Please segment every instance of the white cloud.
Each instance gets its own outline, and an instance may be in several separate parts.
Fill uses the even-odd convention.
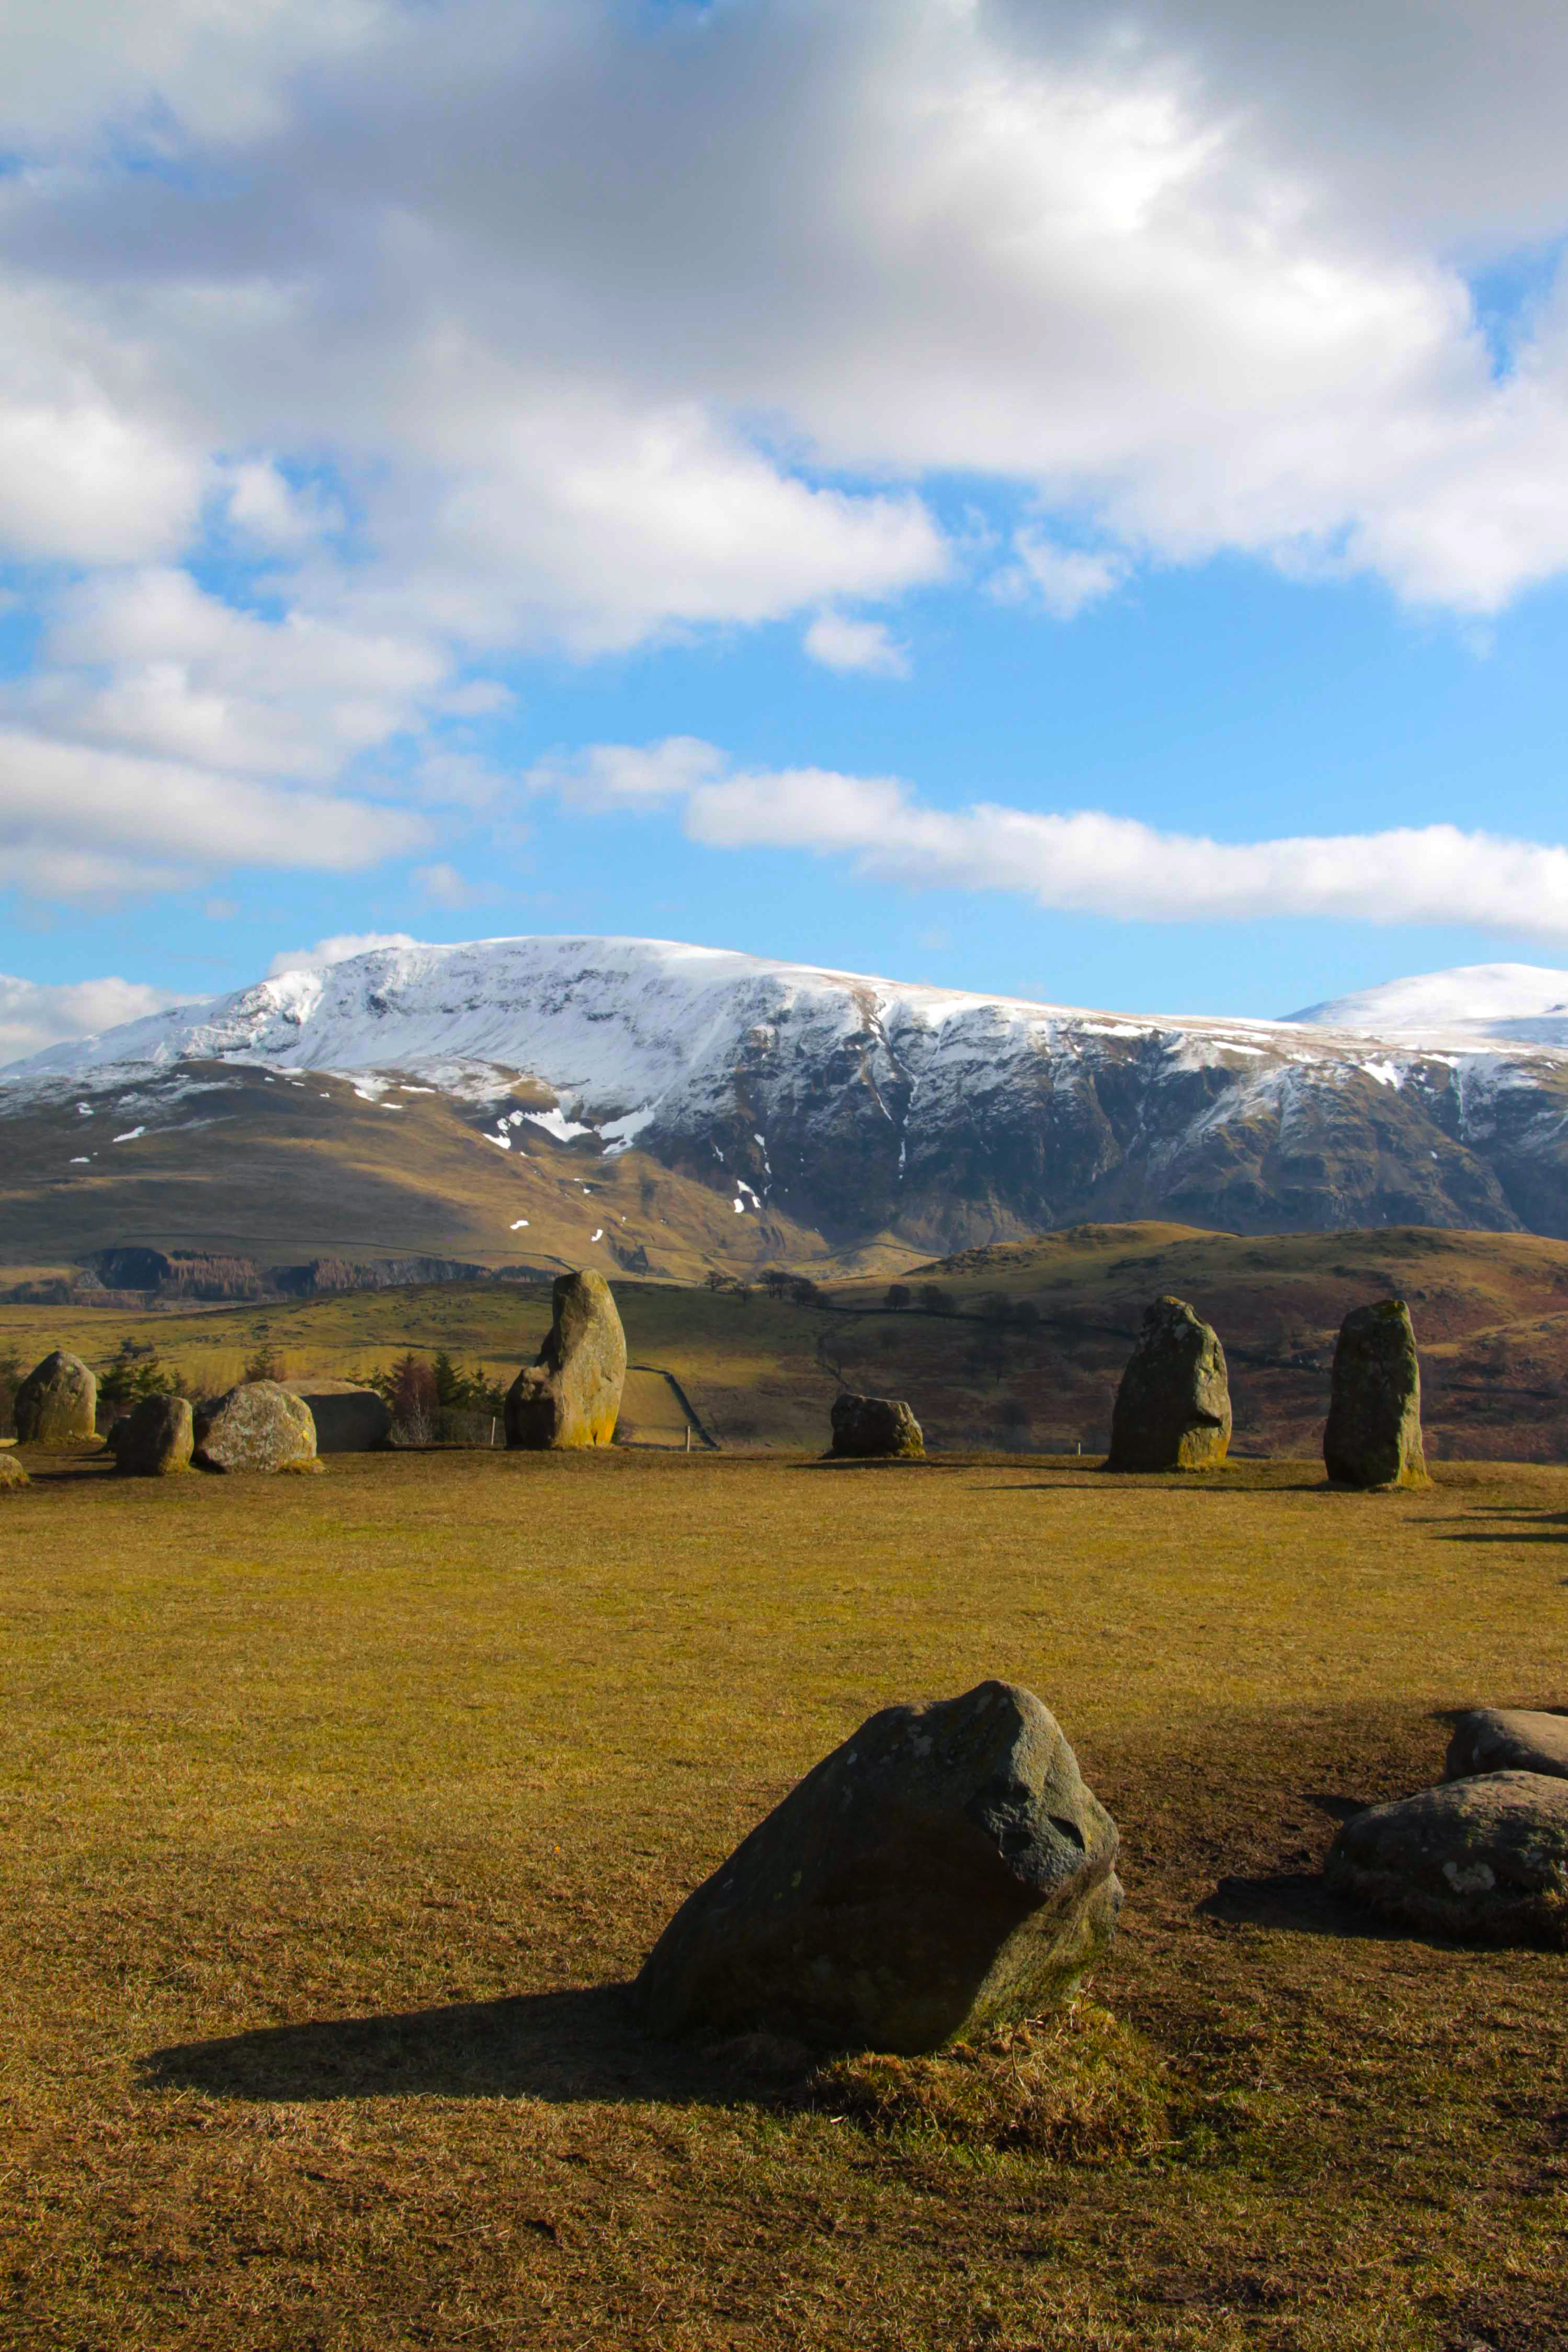
[[[469,671],[512,652],[563,647],[575,656],[794,617],[816,661],[889,676],[905,656],[879,605],[936,581],[975,587],[986,567],[937,520],[946,478],[984,484],[1008,552],[989,583],[1065,620],[1142,569],[1237,551],[1300,573],[1372,572],[1403,598],[1484,617],[1568,567],[1568,289],[1549,257],[1568,222],[1568,14],[1546,0],[1328,0],[1310,12],[1277,0],[1054,0],[813,1],[629,12],[613,0],[452,0],[437,14],[374,0],[60,0],[8,20],[0,132],[17,166],[0,178],[0,552],[71,572],[44,594],[38,672],[7,700],[12,721],[77,753],[174,762],[209,798],[183,851],[153,812],[140,852],[95,830],[101,792],[57,802],[54,832],[8,814],[16,877],[46,887],[165,877],[282,835],[245,793],[337,781],[393,746],[415,792],[446,788],[432,730],[494,717],[504,689]],[[1534,299],[1484,333],[1464,269],[1524,255]],[[343,825],[363,845],[411,838],[345,798],[292,831],[313,859]],[[622,766],[578,783],[631,806],[686,786]],[[470,802],[495,786],[466,738],[446,784]],[[212,551],[267,573],[220,594]],[[213,809],[237,812],[227,855]]]
[[[419,815],[342,794],[282,787],[170,761],[55,741],[20,729],[0,727],[0,851],[5,879],[49,895],[75,896],[168,887],[205,870],[237,864],[345,872],[424,845],[427,829]]]
[[[689,838],[708,846],[737,850],[776,848],[847,858],[858,873],[923,887],[1021,894],[1045,908],[1145,920],[1204,921],[1312,917],[1384,924],[1454,923],[1544,938],[1568,937],[1568,849],[1439,824],[1331,836],[1299,836],[1237,844],[1163,830],[1101,812],[1044,814],[983,802],[956,812],[925,806],[900,780],[809,770],[711,772],[687,793],[682,821]],[[714,746],[700,746],[711,765],[723,763]]]
[[[683,795],[728,766],[723,752],[698,739],[679,735],[646,747],[601,742],[572,754],[552,753],[534,763],[522,780],[528,791],[553,793],[569,805],[587,809],[651,805]]]
[[[415,948],[421,943],[405,932],[368,932],[333,935],[319,940],[312,948],[280,951],[272,958],[268,969],[268,978],[277,978],[295,971],[330,965],[377,949]]]
[[[479,894],[450,863],[438,862],[414,869],[414,879],[430,902],[444,908],[457,910],[471,905]]]
[[[1036,596],[1048,614],[1058,621],[1070,621],[1090,604],[1114,593],[1123,583],[1129,568],[1125,559],[1115,553],[1060,547],[1037,530],[1023,527],[1015,533],[1014,545],[1018,562],[996,575],[992,586],[998,596],[1010,601]]]
[[[39,983],[0,973],[0,1066],[26,1057],[60,1041],[93,1034],[158,1011],[181,1001],[178,996],[153,987],[111,976],[68,983]]]
[[[837,672],[906,678],[911,674],[907,649],[894,641],[886,625],[829,611],[817,615],[809,625],[803,643],[809,657]]]

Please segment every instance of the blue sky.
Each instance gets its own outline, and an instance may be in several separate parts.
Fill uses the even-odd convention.
[[[1507,26],[1469,0],[1291,7],[1152,0],[1117,19],[1066,0],[730,0],[722,6],[277,0],[237,19],[210,0],[70,4],[9,33],[0,209],[0,1056],[175,998],[237,985],[322,942],[537,930],[645,932],[969,988],[1131,1009],[1269,1013],[1426,968],[1504,959],[1568,965],[1561,782],[1568,545],[1568,165],[1560,137],[1568,46],[1562,13],[1519,0]]]

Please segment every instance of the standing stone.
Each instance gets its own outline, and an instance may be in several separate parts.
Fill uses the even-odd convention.
[[[626,1365],[626,1336],[608,1285],[599,1273],[590,1271],[562,1275],[553,1285],[553,1323],[535,1365],[520,1371],[505,1401],[505,1432],[508,1447],[535,1450],[580,1448],[611,1443],[618,1416]]]
[[[7,1448],[0,1453],[0,1496],[19,1492],[31,1484],[26,1472]]]
[[[1329,1853],[1325,1874],[1330,1886],[1386,1916],[1424,1931],[1494,1943],[1568,1945],[1568,1781],[1529,1771],[1504,1770],[1444,1783],[1404,1800],[1369,1807],[1342,1824]]]
[[[1427,1484],[1421,1437],[1419,1364],[1411,1320],[1405,1301],[1390,1298],[1352,1310],[1341,1327],[1333,1360],[1330,1405],[1323,1443],[1325,1465],[1332,1484],[1371,1490]]]
[[[96,1433],[97,1380],[86,1363],[72,1354],[58,1350],[46,1357],[21,1382],[15,1396],[14,1417],[18,1442],[53,1449],[65,1449],[92,1439]]]
[[[924,1459],[923,1432],[907,1402],[844,1392],[836,1399],[831,1409],[832,1454],[838,1457]]]
[[[230,1391],[195,1422],[194,1459],[199,1468],[215,1472],[256,1471],[269,1472],[303,1467],[316,1459],[316,1437],[313,1418],[304,1401],[273,1381],[246,1382]]]
[[[1226,1460],[1233,1427],[1225,1354],[1216,1335],[1183,1300],[1168,1296],[1156,1299],[1146,1311],[1142,1332],[1122,1376],[1113,1412],[1107,1470],[1135,1472],[1195,1471],[1217,1467]]]
[[[1066,1997],[1110,1944],[1121,1901],[1115,1825],[1081,1779],[1074,1756],[1053,1716],[1030,1691],[990,1680],[952,1701],[886,1708],[818,1764],[676,1913],[644,1965],[634,1990],[647,2025],[659,2034],[778,2032],[822,2047],[865,2046],[898,2053],[923,2052],[994,2023],[1032,2016]]]
[[[117,1472],[125,1475],[160,1477],[186,1471],[191,1467],[194,1446],[194,1418],[192,1406],[184,1398],[158,1394],[143,1397],[110,1433]]]
[[[1462,1714],[1456,1725],[1446,1757],[1444,1780],[1449,1781],[1505,1770],[1517,1770],[1568,1780],[1568,1716],[1550,1711],[1477,1709]]]

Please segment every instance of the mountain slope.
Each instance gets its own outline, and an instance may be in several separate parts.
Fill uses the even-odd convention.
[[[9,1252],[36,1259],[91,1226],[96,1243],[157,1237],[162,1247],[237,1240],[232,1169],[268,1137],[267,1217],[291,1235],[275,1256],[307,1257],[330,1217],[334,1250],[420,1249],[499,1263],[543,1255],[514,1233],[500,1162],[520,1180],[567,1151],[579,1186],[596,1166],[637,1203],[650,1263],[678,1245],[682,1268],[833,1260],[871,1267],[1091,1220],[1156,1218],[1245,1233],[1408,1224],[1568,1234],[1568,1049],[1479,1035],[1371,1038],[1350,1026],[1134,1018],[945,992],[653,940],[521,939],[376,951],[159,1015],[46,1054],[0,1075]],[[270,1096],[321,1099],[309,1151],[279,1152]],[[677,1184],[666,1208],[640,1217],[644,1183]],[[1444,975],[1451,1029],[1468,976]],[[132,1177],[137,1149],[162,1166],[153,1187]],[[1537,974],[1526,1001],[1546,1004],[1561,974]],[[558,1255],[593,1263],[570,1224]],[[438,1119],[442,1149],[426,1154],[415,1137]],[[466,1168],[490,1163],[468,1210]],[[104,1142],[63,1150],[88,1129],[80,1100]],[[312,1088],[307,1072],[348,1078]]]

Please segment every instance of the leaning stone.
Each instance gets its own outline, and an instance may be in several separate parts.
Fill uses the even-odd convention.
[[[31,1484],[26,1472],[7,1448],[0,1451],[0,1495],[19,1492]]]
[[[1503,1770],[1517,1770],[1568,1780],[1568,1715],[1542,1711],[1477,1709],[1463,1715],[1457,1723],[1447,1754],[1444,1778],[1447,1782]]]
[[[194,1446],[194,1420],[192,1405],[184,1398],[160,1394],[144,1397],[111,1433],[117,1472],[124,1475],[160,1477],[184,1472],[191,1467]]]
[[[44,1359],[19,1384],[13,1406],[17,1442],[63,1450],[92,1439],[96,1433],[97,1378],[79,1358],[58,1349]]]
[[[1390,1918],[1422,1931],[1489,1943],[1568,1946],[1568,1781],[1542,1774],[1506,1769],[1446,1783],[1406,1799],[1369,1808],[1344,1822],[1334,1839],[1325,1871],[1330,1886]]]
[[[535,1365],[520,1371],[504,1402],[507,1446],[534,1450],[578,1448],[610,1444],[616,1431],[626,1365],[626,1338],[609,1286],[601,1275],[590,1271],[563,1275],[553,1283],[553,1323]]]
[[[296,1391],[313,1416],[318,1454],[362,1453],[384,1449],[390,1442],[393,1415],[385,1401],[373,1390],[344,1383],[328,1390]]]
[[[1065,1999],[1110,1946],[1121,1902],[1115,1825],[1087,1786],[1055,1717],[1026,1688],[991,1680],[950,1702],[886,1708],[821,1761],[676,1913],[647,1960],[634,1988],[646,2024],[659,2034],[779,2032],[819,2048],[866,2046],[896,2053],[923,2052],[995,2023],[1029,2017]]]
[[[1419,1363],[1411,1320],[1405,1301],[1390,1298],[1352,1310],[1342,1322],[1334,1351],[1329,1412],[1322,1441],[1329,1480],[1342,1486],[1371,1490],[1426,1485],[1421,1433]]]
[[[923,1433],[909,1404],[903,1401],[846,1393],[836,1398],[831,1410],[832,1455],[843,1457],[866,1458],[895,1457],[924,1459]]]
[[[220,1472],[245,1471],[277,1472],[313,1462],[316,1454],[316,1434],[311,1412],[303,1401],[275,1381],[262,1381],[236,1386],[196,1420],[195,1462],[199,1468]]]
[[[1121,1381],[1113,1412],[1107,1470],[1123,1472],[1177,1472],[1216,1468],[1225,1462],[1233,1429],[1225,1353],[1215,1334],[1185,1302],[1168,1295],[1154,1301],[1145,1312],[1142,1332]]]

